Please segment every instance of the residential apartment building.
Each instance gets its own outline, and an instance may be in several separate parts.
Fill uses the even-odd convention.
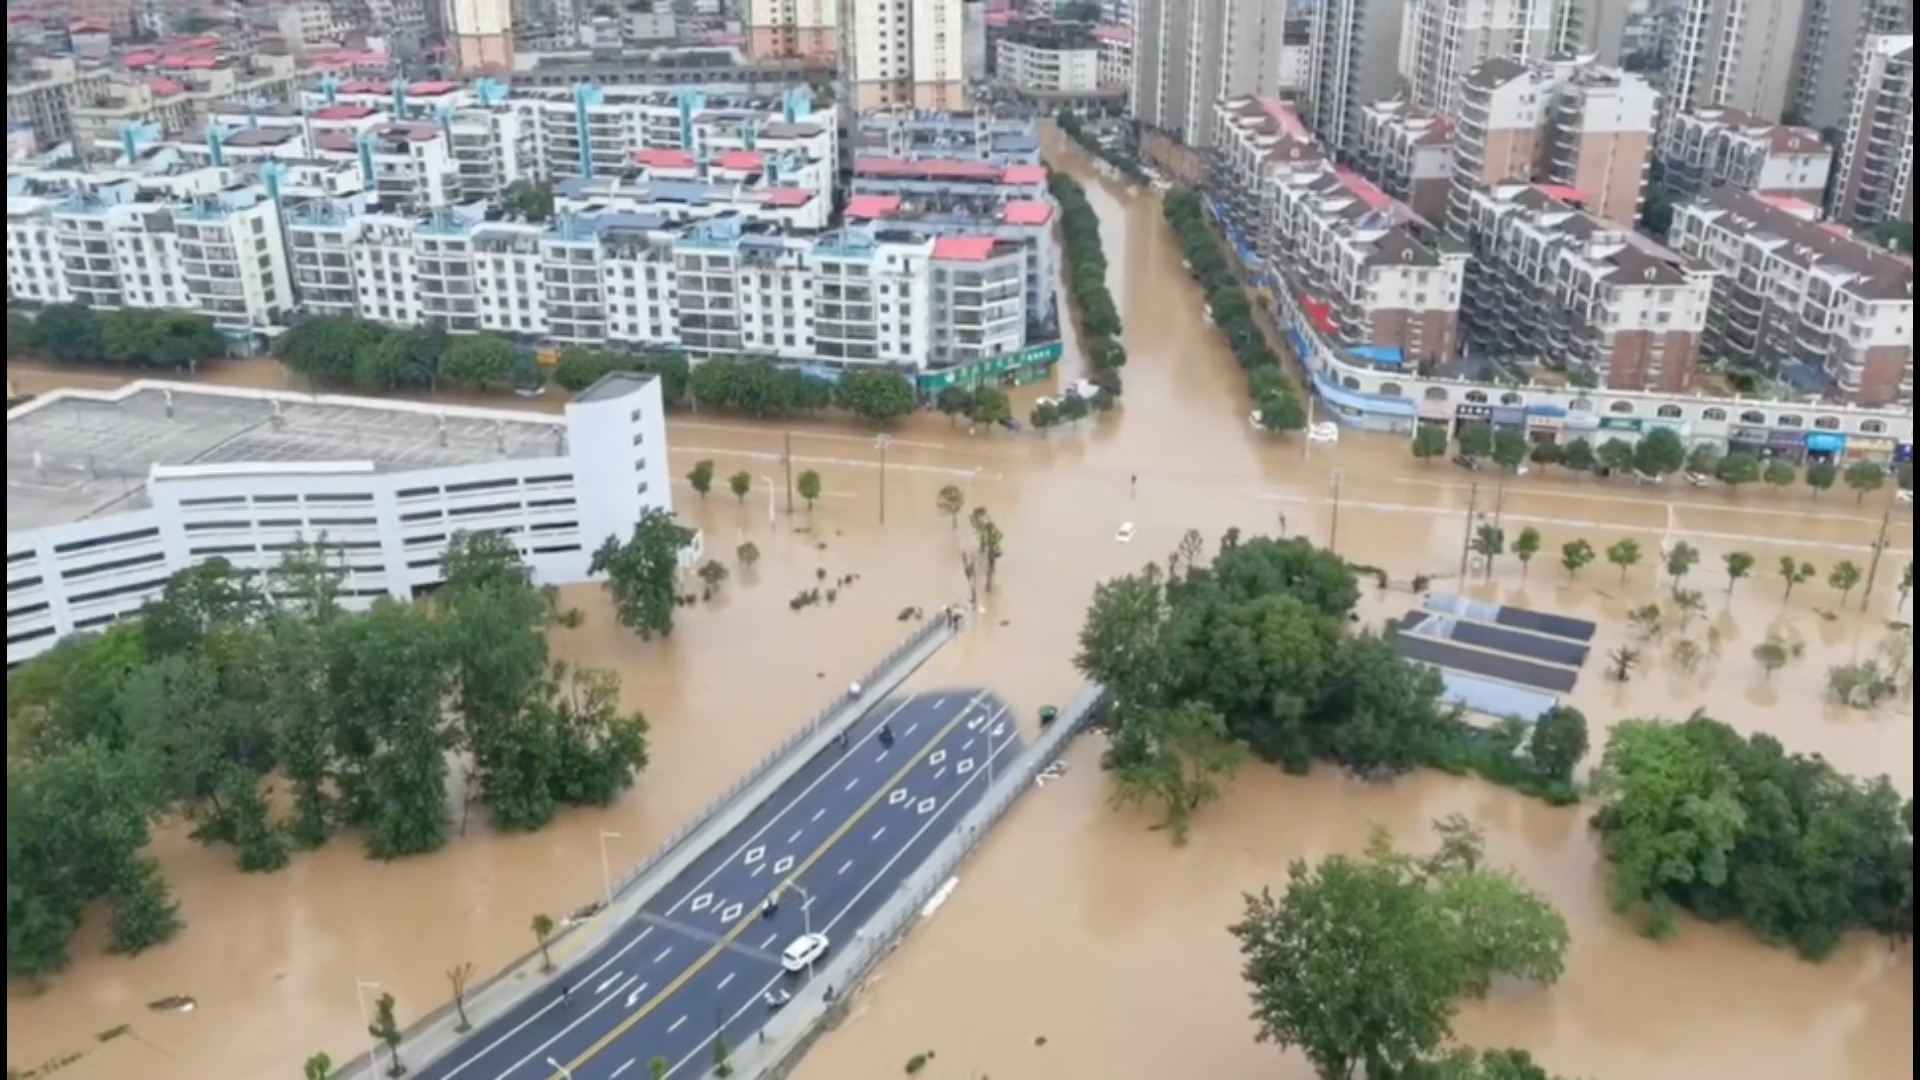
[[[1355,168],[1392,197],[1404,203],[1429,223],[1445,225],[1454,177],[1454,122],[1452,117],[1399,99],[1366,105],[1362,113],[1358,146],[1353,156]]]
[[[1699,195],[1722,185],[1755,194],[1789,197],[1817,204],[1824,199],[1835,153],[1813,129],[1756,121],[1738,110],[1717,106],[1676,115],[1666,131],[1660,155],[1664,186],[1679,195]]]
[[[1403,11],[1401,0],[1322,0],[1306,92],[1306,119],[1321,141],[1338,154],[1353,154],[1360,143],[1361,113],[1367,104],[1393,97],[1397,85]]]
[[[1101,79],[1102,45],[1091,26],[1030,21],[998,30],[993,37],[994,60],[993,72],[996,83],[1017,96],[1045,103],[1088,100],[1112,95]]]
[[[1669,238],[1675,249],[1719,270],[1702,349],[1709,360],[1760,365],[1777,373],[1795,367],[1822,371],[1830,380],[1836,397],[1858,406],[1912,405],[1914,314],[1912,265],[1820,219],[1815,203],[1722,188],[1678,206]]]
[[[73,111],[76,106],[99,97],[110,81],[110,72],[94,62],[68,57],[52,57],[35,55],[7,65],[8,125],[24,125],[32,130],[43,148],[74,139]]]
[[[1789,108],[1794,122],[1818,129],[1840,129],[1848,114],[1859,58],[1870,37],[1913,34],[1913,5],[1911,0],[1806,0],[1798,53],[1795,64],[1795,82]]]
[[[1117,92],[1120,97],[1130,97],[1133,86],[1134,52],[1133,31],[1127,27],[1102,23],[1094,31],[1099,50],[1098,65],[1098,83],[1101,88]]]
[[[1041,164],[1041,152],[1038,123],[1031,109],[982,106],[967,110],[939,112],[903,111],[863,114],[854,121],[850,137],[855,156],[908,160],[959,160],[983,162],[1000,166]]]
[[[1471,349],[1484,355],[1531,362],[1590,378],[1606,389],[1681,393],[1693,388],[1717,271],[1657,244],[1630,227],[1602,220],[1532,184],[1508,183],[1473,191],[1465,229],[1473,256],[1466,284],[1462,328]]]
[[[1844,124],[1830,211],[1834,218],[1847,224],[1866,225],[1913,218],[1913,124],[1915,93],[1913,37],[1905,35],[1868,38],[1862,49],[1853,82],[1853,92]]]
[[[471,74],[506,71],[512,67],[515,45],[515,6],[512,0],[437,0],[443,10],[442,23],[451,60],[460,72]]]
[[[843,100],[859,111],[900,107],[943,110],[965,108],[966,100],[963,0],[859,0],[841,8]]]
[[[1450,361],[1456,353],[1459,315],[1467,271],[1467,251],[1356,174],[1323,161],[1270,176],[1268,264],[1284,277],[1322,333],[1362,356],[1376,356],[1382,364],[1429,371]]]
[[[1529,180],[1553,186],[1603,220],[1627,225],[1636,219],[1647,174],[1660,103],[1658,93],[1641,77],[1583,60],[1555,60],[1526,65],[1502,58],[1481,63],[1465,79],[1454,131],[1454,179],[1449,198],[1449,228],[1463,236],[1477,189],[1509,181]]]
[[[1249,95],[1270,96],[1278,92],[1286,30],[1285,5],[1274,0],[1137,0],[1134,15],[1134,71],[1130,108],[1139,121],[1190,145],[1203,145],[1212,124],[1215,101]]]
[[[1662,89],[1665,119],[1708,106],[1729,106],[1761,120],[1780,121],[1795,89],[1794,69],[1806,3],[1818,0],[1686,0],[1664,25]]]
[[[1546,58],[1553,43],[1555,4],[1552,0],[1405,0],[1402,47],[1408,59],[1406,100],[1417,106],[1446,114],[1458,110],[1464,75],[1485,61],[1500,56],[1523,63]]]
[[[1271,199],[1274,180],[1297,171],[1315,169],[1328,159],[1292,105],[1273,98],[1242,97],[1216,103],[1207,156],[1209,186],[1217,203],[1223,206],[1235,227],[1267,255],[1273,218]]]
[[[833,59],[840,48],[839,28],[840,0],[747,0],[745,27],[750,55],[761,58],[783,58],[806,57],[820,59]]]
[[[1636,5],[1615,0],[1555,0],[1551,3],[1550,28],[1546,56],[1590,56],[1603,65],[1618,66],[1625,57],[1629,25],[1635,14]]]

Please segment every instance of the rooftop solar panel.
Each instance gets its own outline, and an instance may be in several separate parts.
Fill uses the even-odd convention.
[[[1399,652],[1410,659],[1462,672],[1548,692],[1565,693],[1573,689],[1577,680],[1577,672],[1564,668],[1542,664],[1521,658],[1456,644],[1403,630],[1395,635],[1395,645]]]

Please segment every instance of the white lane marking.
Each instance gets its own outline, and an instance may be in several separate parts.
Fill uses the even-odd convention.
[[[556,998],[529,1016],[504,1034],[494,1040],[473,1056],[455,1066],[445,1074],[448,1080],[478,1061],[483,1059],[560,1004]],[[653,928],[647,925],[633,940],[624,946],[586,978],[592,978],[609,967],[650,935]],[[506,1071],[511,1072],[534,1056],[528,1055]],[[598,1009],[596,1005],[587,1015]],[[583,1016],[575,1025],[585,1020]]]
[[[824,807],[816,810],[810,820],[812,822],[818,822],[824,815],[826,811]]]
[[[969,750],[976,740],[973,738],[969,738],[960,748],[962,752]]]
[[[715,990],[724,990],[734,978],[737,973],[730,972],[720,981]]]
[[[986,773],[982,769],[961,785],[942,808],[928,819],[863,886],[841,910],[821,926],[820,932],[829,933],[875,888],[885,876],[950,809],[962,802],[960,797],[969,786]],[[763,1005],[764,996],[786,977],[778,974],[747,1000],[746,1004],[725,1020],[718,1028],[723,1031],[735,1023],[750,1010]],[[667,1070],[670,1078],[698,1056],[707,1053],[712,1039],[711,1035]],[[1008,739],[991,751],[996,756],[1012,747],[1016,740]]]
[[[887,828],[883,825],[878,828],[872,835],[871,840],[878,841],[884,834]]]
[[[936,773],[933,779],[937,782],[938,781],[945,776],[948,770],[946,766],[942,766]]]
[[[679,1029],[687,1021],[687,1016],[683,1014],[672,1023],[667,1030],[667,1034],[671,1034]]]
[[[850,858],[836,871],[836,876],[840,876],[853,866],[854,860]]]
[[[668,946],[661,951],[654,959],[653,963],[659,963],[665,960],[672,953],[672,947]]]
[[[857,777],[849,781],[844,790],[849,792],[855,789],[859,783],[859,778]]]
[[[777,933],[769,936],[759,947],[763,950],[769,949],[778,939],[780,935]]]
[[[610,1080],[616,1080],[630,1068],[634,1065],[636,1060],[630,1058],[615,1070],[611,1075]]]
[[[636,1006],[641,996],[649,987],[649,983],[642,982],[629,993],[626,999],[626,1007],[630,1009]]]
[[[609,977],[597,986],[595,992],[598,993],[604,993],[616,984],[623,973],[617,970],[613,975]]]
[[[940,708],[944,705],[946,699],[943,697],[938,699],[937,699],[933,706],[936,710]]]
[[[875,759],[876,763],[880,763],[885,761],[889,752],[883,749]]]
[[[688,899],[697,894],[732,865],[741,854],[756,843],[773,825],[802,802],[848,759],[843,756],[827,769],[749,838],[743,842],[723,861],[666,913],[669,917]],[[584,1010],[581,1015],[496,1076],[505,1076],[513,1073],[589,1020],[612,999],[605,999]],[[491,1043],[477,1055],[466,1060],[443,1075],[443,1080],[449,1080],[511,1039],[560,1003],[557,998]],[[637,937],[592,971],[586,974],[581,981],[590,981],[611,967],[615,961],[649,935],[653,928],[650,924]],[[883,726],[914,699],[901,700],[882,722]],[[972,700],[976,703],[987,695],[983,691]]]
[[[798,841],[804,833],[804,829],[796,829],[789,839],[788,843],[794,843]]]
[[[904,734],[910,735],[917,729],[918,723],[914,722],[905,729]]]
[[[766,868],[764,863],[755,866],[750,875],[750,877],[758,877]]]

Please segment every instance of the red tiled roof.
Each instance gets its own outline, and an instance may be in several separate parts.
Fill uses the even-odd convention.
[[[1586,195],[1576,187],[1565,185],[1553,185],[1543,184],[1536,185],[1538,189],[1555,200],[1575,206],[1584,206],[1586,202]]]
[[[1095,27],[1094,34],[1097,39],[1104,42],[1124,43],[1131,43],[1133,39],[1133,32],[1128,28],[1121,25],[1100,25]]]
[[[321,150],[333,152],[352,152],[356,149],[354,136],[350,133],[339,131],[331,131],[318,134],[315,141],[317,148]]]
[[[1047,183],[1047,169],[1042,165],[1013,165],[1005,168],[1001,175],[1002,182],[1009,184],[1028,185],[1043,184]]]
[[[777,207],[797,207],[805,205],[813,199],[812,193],[804,189],[782,187],[766,189],[761,195],[761,201],[767,205]]]
[[[339,92],[351,94],[377,94],[386,92],[390,88],[385,84],[370,80],[353,80],[344,84],[339,88]]]
[[[851,219],[860,220],[872,220],[886,217],[898,211],[903,203],[899,196],[871,195],[856,195],[849,199],[846,210],[846,216]]]
[[[189,40],[183,43],[183,47],[198,49],[214,48],[220,46],[220,37],[212,35],[204,35]]]
[[[863,158],[856,161],[855,172],[862,175],[913,177],[929,179],[955,179],[1000,180],[1002,170],[988,163],[951,160],[933,160],[911,161],[889,158]]]
[[[136,68],[150,66],[158,59],[155,53],[148,51],[140,51],[127,54],[123,62],[127,68]]]
[[[719,168],[742,171],[756,172],[764,170],[765,154],[755,151],[738,150],[722,153],[715,163]]]
[[[673,169],[691,169],[696,167],[696,161],[693,155],[683,150],[648,148],[634,152],[633,161],[640,165],[652,168]]]
[[[1026,226],[1047,224],[1052,219],[1053,209],[1049,203],[1035,200],[1018,200],[1007,203],[1003,210],[1003,220],[1005,224]]]
[[[1344,186],[1372,210],[1385,210],[1392,206],[1393,200],[1378,188],[1357,173],[1344,167],[1337,167],[1335,171]]]
[[[183,66],[188,69],[199,70],[205,70],[212,69],[218,66],[218,60],[211,57],[194,57],[188,59]]]
[[[82,33],[104,33],[108,32],[108,26],[103,22],[91,19],[78,19],[69,24],[69,32]]]
[[[165,67],[185,67],[191,58],[184,54],[169,54],[160,59],[161,65]]]
[[[1278,125],[1287,136],[1293,139],[1303,141],[1311,140],[1311,133],[1300,119],[1295,110],[1277,99],[1263,98],[1260,103],[1263,112]]]
[[[445,94],[457,89],[456,83],[442,81],[423,81],[412,84],[408,89],[408,93],[415,96],[437,96]]]
[[[941,237],[934,242],[932,253],[934,258],[955,261],[985,261],[993,256],[996,241],[992,238],[981,236]]]
[[[8,22],[10,26],[16,24],[23,25],[38,22],[38,16],[28,13],[22,12],[8,15]]]
[[[164,97],[176,95],[184,92],[184,86],[178,82],[168,79],[155,79],[149,83],[149,89],[153,94]]]
[[[353,105],[331,105],[314,110],[310,117],[315,120],[332,121],[358,120],[374,115],[376,111],[369,107]]]

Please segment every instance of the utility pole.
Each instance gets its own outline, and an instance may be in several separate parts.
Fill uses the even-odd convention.
[[[1866,611],[1874,589],[1877,573],[1887,542],[1887,536],[1895,502],[1890,500],[1884,513],[1879,528],[1877,537],[1872,547],[1872,553],[1866,578],[1861,611]]]
[[[1344,479],[1343,470],[1334,470],[1331,479],[1331,487],[1332,499],[1329,546],[1330,551],[1337,553],[1337,538],[1340,504],[1340,497]]]
[[[1493,523],[1496,529],[1501,528],[1504,502],[1505,482],[1504,477],[1496,488],[1496,502],[1493,514],[1494,519]]]
[[[793,514],[794,483],[792,469],[791,438],[791,431],[784,433],[783,461],[786,485],[786,512],[789,517]]]
[[[879,521],[884,526],[886,519],[886,473],[887,451],[892,439],[884,433],[876,437],[875,445],[879,453]]]
[[[1474,482],[1470,488],[1470,499],[1467,511],[1459,564],[1458,579],[1463,582],[1466,580],[1469,556],[1474,529],[1473,524],[1477,506],[1478,483]]]

